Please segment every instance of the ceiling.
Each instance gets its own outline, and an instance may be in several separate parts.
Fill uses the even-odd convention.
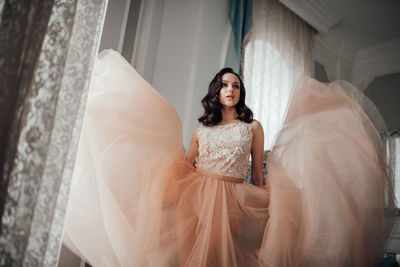
[[[357,50],[361,48],[364,48],[381,44],[395,39],[400,38],[400,0],[334,0],[329,2],[329,3],[341,18],[341,21],[329,29],[329,33],[340,40],[345,41]]]
[[[328,34],[338,40],[344,42],[356,50],[378,45],[400,38],[400,0],[304,0],[279,0],[285,5],[317,29],[320,35]]]

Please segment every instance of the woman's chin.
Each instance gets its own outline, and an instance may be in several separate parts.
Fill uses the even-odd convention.
[[[236,105],[232,103],[233,104],[223,104],[223,109],[228,110],[235,108]]]

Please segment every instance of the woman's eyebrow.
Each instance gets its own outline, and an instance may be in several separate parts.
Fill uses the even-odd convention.
[[[233,84],[241,84],[238,82],[233,82]],[[224,82],[228,82],[230,81],[224,80],[221,81]]]

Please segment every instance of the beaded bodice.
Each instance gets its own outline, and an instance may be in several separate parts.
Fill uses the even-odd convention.
[[[197,135],[199,148],[198,146],[199,155],[196,159],[195,166],[210,172],[228,176],[243,178],[245,176],[248,166],[252,140],[252,127],[250,123],[240,121],[224,125],[219,125],[208,127],[200,124]]]

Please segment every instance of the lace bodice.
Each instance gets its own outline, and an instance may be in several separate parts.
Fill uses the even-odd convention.
[[[199,154],[196,160],[195,166],[210,172],[228,176],[244,178],[248,167],[252,140],[252,127],[250,123],[240,121],[233,123],[209,127],[202,125],[199,126],[197,135],[198,139],[198,148]]]

